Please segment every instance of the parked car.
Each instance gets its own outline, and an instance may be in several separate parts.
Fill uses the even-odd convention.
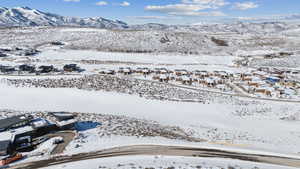
[[[54,144],[60,144],[64,142],[64,139],[61,137],[59,137],[55,139]]]

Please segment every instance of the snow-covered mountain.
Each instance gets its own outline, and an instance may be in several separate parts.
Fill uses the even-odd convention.
[[[86,27],[109,28],[127,28],[128,26],[127,24],[121,21],[115,21],[107,19],[100,17],[87,18],[67,17],[62,16],[50,13],[46,13],[38,10],[27,7],[4,8],[0,8],[0,26],[4,27],[11,26],[81,26]]]
[[[124,22],[116,20],[116,21],[111,20],[100,17],[81,18],[77,17],[68,17],[57,15],[58,14],[47,13],[34,9],[27,7],[3,8],[0,7],[0,27],[23,26],[69,26],[92,27],[99,28],[116,29],[139,30],[146,30],[148,31],[153,30],[166,31],[189,32],[208,32],[212,33],[217,32],[230,32],[244,34],[254,34],[277,33],[292,30],[300,28],[300,24],[295,23],[279,22],[241,22],[219,23],[207,23],[188,25],[168,25],[153,23],[144,24],[140,25],[129,25]],[[300,17],[299,15],[293,15],[289,17],[294,19]]]

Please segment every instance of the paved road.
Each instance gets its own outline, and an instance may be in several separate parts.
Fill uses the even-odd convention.
[[[83,153],[70,156],[60,156],[54,157],[50,159],[33,162],[25,163],[10,167],[13,169],[35,169],[52,166],[65,163],[81,161],[85,160],[103,158],[124,156],[141,155],[157,155],[174,156],[197,157],[223,158],[230,159],[235,159],[245,161],[270,164],[300,168],[300,158],[291,158],[276,156],[255,154],[239,153],[231,151],[220,150],[216,149],[196,148],[180,146],[173,146],[151,145],[136,145],[134,146],[126,146],[108,149],[100,151],[88,153]]]

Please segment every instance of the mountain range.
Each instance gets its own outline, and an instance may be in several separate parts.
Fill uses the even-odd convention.
[[[184,32],[188,31],[199,32],[226,32],[249,33],[276,33],[288,30],[300,28],[300,24],[292,24],[285,22],[275,22],[270,20],[266,22],[241,22],[233,21],[229,23],[213,23],[186,25],[168,25],[153,23],[144,24],[140,25],[128,25],[127,23],[117,20],[113,20],[107,19],[100,17],[89,17],[85,18],[75,17],[68,17],[50,13],[40,11],[36,9],[32,9],[28,7],[18,7],[10,8],[0,7],[0,27],[12,27],[35,26],[64,26],[85,27],[89,27],[109,29],[116,29],[139,30],[153,30],[176,31],[180,31]],[[287,20],[294,20],[300,17],[300,15],[292,15],[281,17]]]
[[[20,7],[10,8],[0,7],[0,27],[29,26],[80,26],[89,27],[106,28],[110,29],[119,28],[128,28],[127,23],[120,21],[116,20],[116,21],[111,20],[100,17],[81,18],[75,17],[68,17],[62,16],[55,14],[43,12],[38,10],[27,7]]]

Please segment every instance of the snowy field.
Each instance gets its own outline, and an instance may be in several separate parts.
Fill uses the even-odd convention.
[[[213,93],[208,91],[203,92],[164,85],[160,85],[149,82],[141,83],[136,80],[124,80],[121,75],[118,80],[106,78],[98,78],[92,79],[95,83],[79,84],[82,79],[76,80],[84,75],[98,74],[99,70],[116,69],[120,67],[146,67],[151,68],[164,67],[170,69],[205,70],[212,71],[216,70],[232,72],[246,72],[253,69],[249,67],[237,67],[234,62],[240,57],[259,55],[264,55],[280,51],[298,51],[300,42],[297,38],[298,26],[295,31],[288,30],[278,34],[269,32],[258,39],[256,31],[245,33],[241,31],[225,34],[188,32],[184,33],[168,31],[119,31],[85,28],[53,28],[41,27],[34,28],[0,30],[0,43],[2,47],[22,47],[30,49],[37,49],[42,52],[32,56],[25,56],[17,53],[23,50],[10,52],[8,57],[0,58],[0,64],[16,66],[24,63],[38,66],[43,65],[53,65],[60,69],[66,64],[75,63],[87,70],[81,74],[61,75],[33,75],[19,76],[11,74],[0,76],[0,110],[7,110],[31,112],[60,111],[83,113],[91,117],[86,117],[86,121],[93,120],[94,114],[114,115],[120,118],[147,122],[169,127],[177,127],[185,133],[204,142],[195,142],[158,136],[139,136],[111,134],[103,136],[103,128],[97,127],[82,131],[78,131],[78,135],[67,147],[64,154],[71,154],[94,151],[123,145],[148,144],[178,145],[226,148],[238,150],[257,151],[257,153],[279,153],[300,156],[300,104],[288,102],[257,100]],[[164,168],[168,167],[187,168],[222,169],[258,169],[293,169],[291,168],[232,160],[158,156],[140,156],[138,157],[118,157],[78,162],[56,166],[54,168],[86,168],[87,164],[91,168]],[[266,60],[251,60],[250,66],[273,66],[299,68],[300,59],[297,54],[283,58]],[[31,79],[47,82],[36,87],[22,86],[8,86],[5,79]],[[212,37],[226,41],[229,46],[220,46],[211,41]],[[59,87],[52,86],[47,79],[63,79]],[[64,42],[63,46],[53,46],[50,42]],[[36,151],[44,151],[47,147],[54,148],[46,144]],[[64,85],[64,80],[74,80],[68,85]],[[122,124],[113,124],[117,126],[122,128]],[[169,42],[161,41],[168,38]],[[95,84],[100,85],[93,88]]]
[[[116,157],[100,159],[92,160],[88,160],[80,162],[76,162],[68,164],[59,165],[45,168],[43,169],[74,169],[72,168],[81,169],[86,169],[86,166],[89,166],[89,169],[110,168],[126,169],[139,168],[147,168],[151,169],[162,168],[173,169],[177,168],[190,169],[297,169],[292,167],[285,167],[274,165],[261,164],[252,162],[245,162],[237,160],[206,158],[180,157],[157,156],[133,156],[129,157]]]
[[[60,60],[69,61],[92,60],[104,61],[127,62],[133,62],[133,63],[161,65],[168,64],[175,65],[194,64],[223,65],[231,65],[233,62],[233,56],[216,56],[200,55],[202,56],[196,55],[189,55],[167,54],[147,54],[125,53],[120,53],[89,51],[65,50],[50,50],[42,53],[36,56],[37,58],[47,60]]]
[[[291,153],[296,153],[300,152],[299,145],[300,131],[298,119],[291,121],[280,120],[280,118],[292,116],[295,112],[299,111],[299,106],[291,103],[268,102],[257,104],[251,104],[251,101],[243,100],[248,104],[242,105],[213,102],[209,104],[181,102],[172,102],[166,101],[150,100],[131,95],[115,93],[116,92],[87,91],[75,89],[70,89],[26,88],[17,88],[1,85],[0,91],[1,95],[6,97],[0,97],[1,109],[8,109],[28,111],[63,111],[93,113],[120,115],[156,121],[162,124],[167,125],[178,126],[198,137],[213,142],[226,142],[236,144],[242,144],[251,147],[280,152]],[[248,115],[240,116],[239,112],[246,110],[250,112]],[[98,149],[102,149],[102,140],[96,141]],[[88,141],[93,141],[93,137],[87,137],[92,139]],[[264,134],[268,132],[268,137]]]

